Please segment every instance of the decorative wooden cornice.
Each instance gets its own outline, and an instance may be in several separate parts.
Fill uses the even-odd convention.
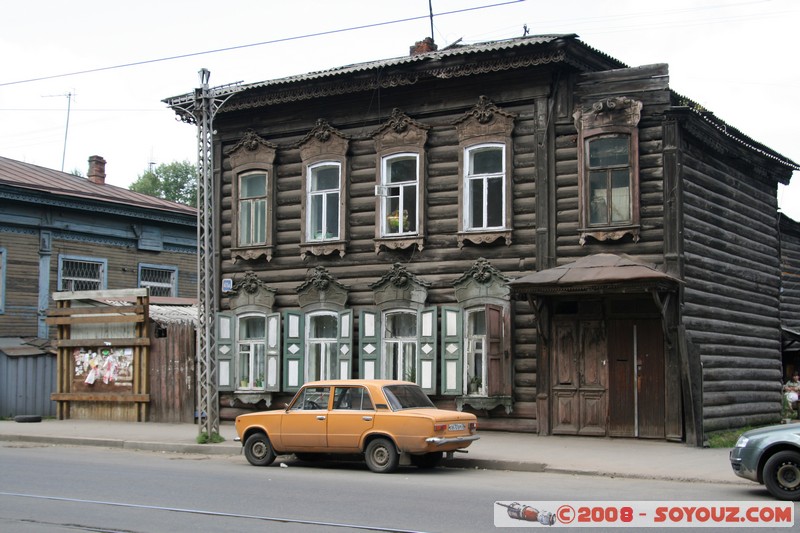
[[[310,271],[305,282],[296,288],[301,309],[312,305],[327,304],[332,304],[338,307],[343,308],[347,300],[348,294],[348,289],[334,278],[325,267],[319,266]]]
[[[230,157],[232,167],[237,167],[246,164],[254,163],[271,164],[274,162],[277,145],[273,144],[259,136],[254,130],[248,128],[240,141],[228,150],[226,154]]]
[[[325,155],[334,155],[343,156],[346,154],[348,146],[348,137],[338,130],[334,128],[324,119],[318,119],[314,128],[305,135],[296,145],[300,149],[301,157],[304,161],[310,160]]]
[[[373,132],[372,137],[374,138],[377,152],[387,149],[397,147],[409,147],[422,148],[425,144],[427,140],[427,132],[431,127],[421,123],[409,117],[397,108],[394,108],[390,117],[382,126]]]
[[[263,245],[262,246],[250,248],[230,248],[231,256],[234,260],[242,259],[241,260],[253,261],[263,257],[268,262],[270,262],[273,256],[274,245]]]
[[[379,306],[391,302],[402,302],[407,305],[410,304],[423,304],[427,298],[427,290],[430,284],[407,270],[401,263],[394,263],[390,271],[383,275],[377,282],[373,283],[370,287],[374,291],[375,297],[375,304]]]
[[[453,282],[457,302],[462,302],[476,298],[487,298],[508,299],[510,294],[508,282],[512,280],[504,275],[484,258],[479,258],[462,276]]]
[[[477,104],[461,117],[453,122],[457,130],[460,142],[471,138],[483,136],[510,136],[514,126],[515,115],[498,108],[487,96],[481,95]]]
[[[275,298],[276,290],[268,286],[264,281],[260,280],[253,271],[246,271],[244,277],[235,282],[231,290],[228,294],[230,301],[230,308],[234,309],[248,305],[252,305],[268,309],[272,309]]]
[[[580,131],[613,126],[622,126],[632,128],[637,126],[641,118],[642,102],[625,96],[618,96],[596,101],[587,106],[579,107],[573,114],[576,129]]]
[[[416,245],[418,251],[422,251],[424,248],[424,242],[425,240],[423,236],[416,235],[414,236],[392,237],[375,237],[375,252],[376,254],[380,253],[382,249],[394,250],[401,249],[406,249]]]

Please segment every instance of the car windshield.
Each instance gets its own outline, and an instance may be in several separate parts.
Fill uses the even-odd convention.
[[[398,410],[418,408],[436,408],[430,399],[419,386],[413,385],[390,385],[384,387],[383,390],[392,410],[396,411]]]

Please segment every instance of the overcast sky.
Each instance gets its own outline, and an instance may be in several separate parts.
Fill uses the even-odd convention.
[[[43,0],[23,2],[3,1],[0,28],[0,155],[50,168],[86,175],[89,155],[99,155],[107,159],[107,183],[126,187],[152,165],[186,160],[196,164],[196,128],[178,121],[161,100],[193,91],[199,84],[197,73],[202,67],[211,70],[211,87],[241,81],[248,83],[362,62],[406,55],[412,43],[430,35],[429,0],[139,0],[133,3],[104,0]],[[798,33],[800,29],[800,3],[796,0],[672,0],[668,2],[593,0],[431,0],[434,13],[433,36],[440,48],[457,41],[471,43],[522,36],[526,25],[531,34],[576,33],[588,45],[631,66],[668,62],[671,88],[703,105],[727,123],[795,162],[800,162],[800,109],[796,98],[800,84]],[[800,222],[800,173],[796,173],[790,186],[779,189],[779,204],[785,214]]]

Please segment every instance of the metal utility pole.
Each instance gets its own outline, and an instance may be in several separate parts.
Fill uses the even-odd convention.
[[[213,146],[213,119],[216,113],[236,91],[227,90],[224,97],[216,96],[220,88],[209,88],[210,71],[203,69],[199,71],[201,86],[195,90],[193,98],[179,97],[165,101],[179,114],[183,121],[197,124],[198,159],[197,198],[198,203],[197,226],[198,284],[198,303],[199,309],[197,339],[197,410],[199,433],[210,437],[219,434],[219,403],[216,359],[215,313],[218,309],[215,239],[215,221],[217,216],[215,202]]]

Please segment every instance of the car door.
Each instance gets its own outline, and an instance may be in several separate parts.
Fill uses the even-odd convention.
[[[303,388],[282,418],[281,425],[281,433],[282,451],[288,452],[299,451],[325,451],[327,444],[327,432],[330,392],[331,387],[325,386],[315,386]]]
[[[331,410],[329,414],[327,428],[327,440],[329,449],[342,452],[353,451],[358,451],[361,436],[373,426],[375,411],[374,404],[367,389],[361,386],[336,386],[334,392],[334,396]]]

